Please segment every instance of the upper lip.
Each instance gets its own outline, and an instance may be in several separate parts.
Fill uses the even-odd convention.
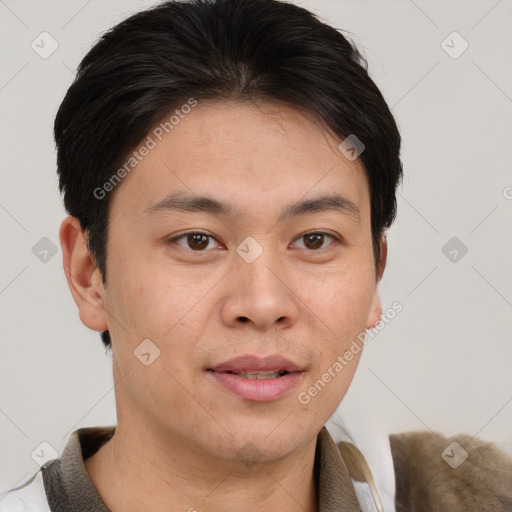
[[[284,370],[289,373],[300,371],[302,371],[301,367],[287,358],[280,355],[273,355],[263,358],[251,355],[244,355],[229,360],[208,369],[218,372],[224,372],[233,371],[237,372],[258,371]]]

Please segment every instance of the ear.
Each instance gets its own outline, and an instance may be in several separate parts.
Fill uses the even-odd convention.
[[[382,308],[379,291],[378,290],[378,285],[383,275],[387,259],[387,242],[384,234],[382,236],[380,242],[380,250],[379,259],[376,265],[376,281],[375,288],[366,328],[370,329],[374,328],[381,318],[382,312]]]
[[[69,216],[62,221],[59,234],[63,257],[63,265],[69,288],[78,307],[81,321],[89,328],[96,331],[103,331],[108,329],[105,311],[103,304],[105,292],[100,273],[90,255],[86,245],[86,237],[77,218]]]

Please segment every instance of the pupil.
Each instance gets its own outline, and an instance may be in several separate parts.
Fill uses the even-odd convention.
[[[190,247],[197,249],[201,249],[205,248],[208,244],[208,238],[206,235],[202,234],[192,234],[194,235],[189,235],[189,243]]]
[[[312,242],[312,247],[309,248],[312,248],[317,249],[321,247],[323,242],[323,235],[321,234],[309,234],[311,235],[306,235],[307,240]],[[307,241],[305,245],[308,245]]]

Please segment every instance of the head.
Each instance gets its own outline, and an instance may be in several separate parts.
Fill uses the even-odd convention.
[[[299,427],[287,426],[267,451],[275,454],[319,429],[339,405],[350,384],[362,351],[355,351],[340,371],[330,370],[331,381],[306,404],[297,397],[316,383],[349,349],[364,329],[373,327],[382,313],[377,286],[384,270],[387,251],[385,233],[396,214],[395,191],[401,177],[400,138],[395,121],[356,48],[342,34],[299,6],[274,0],[195,0],[188,2],[168,2],[128,18],[102,36],[81,62],[76,78],[61,105],[55,121],[59,182],[69,216],[60,226],[66,277],[85,325],[101,333],[104,344],[113,351],[114,370],[119,378],[127,375],[121,398],[125,416],[141,414],[184,441],[211,442],[209,450],[226,453],[234,443],[213,417],[220,408],[237,443],[271,431],[289,411]],[[250,354],[265,355],[282,354],[301,367],[300,384],[291,392],[269,403],[243,399],[220,387],[209,371],[230,358]],[[347,138],[363,151],[356,157],[339,146]],[[136,355],[144,339],[143,351],[150,353],[151,365],[144,365]],[[201,397],[202,407],[191,405],[190,395]]]

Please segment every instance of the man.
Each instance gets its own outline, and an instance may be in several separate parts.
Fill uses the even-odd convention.
[[[368,75],[359,53],[341,34],[298,6],[274,0],[196,0],[188,2],[168,2],[132,16],[112,29],[87,53],[54,121],[60,187],[69,216],[61,224],[60,237],[67,280],[84,325],[101,333],[105,346],[112,350],[118,426],[81,429],[73,433],[61,457],[52,461],[11,496],[49,511],[181,511],[361,511],[353,480],[372,482],[363,459],[348,445],[337,446],[324,426],[342,400],[352,381],[364,344],[364,332],[378,323],[382,309],[377,288],[386,264],[386,231],[396,215],[395,191],[402,173],[399,130],[381,94]]]

